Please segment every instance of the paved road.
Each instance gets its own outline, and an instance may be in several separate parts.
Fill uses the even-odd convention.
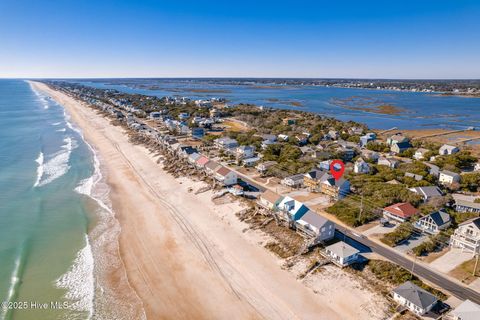
[[[346,234],[350,238],[370,248],[374,252],[403,267],[408,270],[412,271],[417,276],[449,292],[456,297],[463,300],[468,299],[480,305],[480,293],[477,292],[465,286],[451,280],[443,276],[437,272],[424,267],[420,264],[414,262],[391,249],[387,248],[372,241],[367,238],[342,227],[338,226],[341,232]]]

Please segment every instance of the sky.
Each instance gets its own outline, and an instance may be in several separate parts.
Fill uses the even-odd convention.
[[[149,77],[300,77],[323,78],[458,78],[480,79],[480,1],[455,0],[379,1],[260,1],[213,1],[75,0],[0,0],[0,78]]]

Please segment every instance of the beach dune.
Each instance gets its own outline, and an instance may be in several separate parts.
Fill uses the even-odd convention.
[[[108,183],[112,189],[110,195],[115,214],[121,226],[119,242],[120,253],[130,285],[142,301],[148,319],[341,319],[345,318],[287,271],[281,269],[277,259],[256,243],[248,240],[242,232],[243,227],[233,214],[241,208],[235,203],[217,206],[210,201],[210,193],[196,195],[187,191],[184,183],[163,171],[148,150],[141,146],[131,144],[121,127],[111,125],[107,119],[74,99],[39,82],[32,82],[35,88],[49,95],[66,108],[75,124],[81,128],[86,139],[97,151]]]

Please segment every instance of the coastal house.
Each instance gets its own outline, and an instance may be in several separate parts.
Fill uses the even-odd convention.
[[[362,149],[361,152],[361,154],[362,158],[376,162],[378,161],[379,157],[380,157],[378,153],[374,151],[366,149]]]
[[[320,192],[321,190],[321,184],[323,180],[327,178],[327,174],[328,174],[326,171],[314,169],[304,174],[303,183],[304,186],[308,188],[309,191],[314,192]]]
[[[299,145],[303,145],[307,144],[309,137],[308,135],[304,134],[299,134],[295,136],[296,139]]]
[[[215,172],[214,178],[219,182],[225,186],[229,186],[237,183],[237,174],[233,171],[224,166],[220,166]]]
[[[415,222],[414,227],[419,230],[426,233],[431,234],[437,234],[441,231],[449,227],[451,223],[451,218],[449,214],[442,210],[440,210],[429,214],[421,218]]]
[[[340,133],[336,130],[329,130],[325,137],[327,139],[336,140],[340,137]]]
[[[281,180],[281,184],[292,188],[298,188],[303,186],[304,182],[304,174],[294,174],[296,175],[288,176]]]
[[[328,171],[330,170],[330,164],[334,161],[332,160],[326,160],[319,162],[320,163],[316,166],[321,170]]]
[[[387,145],[392,146],[395,144],[409,142],[409,138],[406,138],[408,137],[401,135],[403,134],[397,133],[399,134],[395,134],[387,138]]]
[[[438,178],[440,174],[440,168],[438,166],[425,162],[423,163],[429,168],[428,170],[429,174],[433,176]]]
[[[198,153],[198,150],[195,148],[191,146],[180,146],[178,150],[177,151],[178,155],[184,158],[188,158],[191,154],[196,153]]]
[[[451,155],[459,152],[460,151],[458,147],[450,145],[444,144],[439,149],[439,155]]]
[[[149,115],[150,119],[155,120],[161,120],[162,116],[162,113],[160,112],[151,112]]]
[[[270,168],[278,164],[276,161],[264,161],[266,162],[259,163],[256,167],[257,171],[263,174],[265,174],[269,168]]]
[[[343,268],[349,265],[358,261],[359,259],[359,255],[360,251],[348,244],[342,241],[339,241],[334,244],[330,245],[325,248],[325,255],[335,264]]]
[[[363,134],[364,131],[363,128],[359,127],[350,127],[349,129],[348,127],[347,133],[351,135],[359,135]]]
[[[344,178],[336,179],[328,173],[322,180],[321,185],[320,192],[324,194],[329,196],[335,200],[343,199],[350,191],[350,182]]]
[[[192,128],[191,129],[191,134],[192,138],[197,139],[202,139],[205,135],[205,129],[201,127],[194,127]]]
[[[278,137],[278,139],[283,141],[287,141],[289,140],[289,136],[285,134],[279,134]]]
[[[292,125],[296,123],[296,119],[294,118],[284,118],[282,121],[284,125]]]
[[[333,239],[335,232],[335,224],[329,220],[310,210],[308,210],[302,217],[295,222],[296,232],[305,237],[314,239],[314,243],[318,243],[327,241]]]
[[[474,166],[474,171],[480,171],[480,162],[477,162]]]
[[[302,151],[302,155],[309,155],[313,154],[314,150],[312,147],[308,146],[304,146],[300,147],[300,149],[301,153]]]
[[[408,142],[400,142],[392,144],[390,150],[395,153],[401,153],[405,151],[410,148],[411,148],[411,146],[410,142],[406,141]]]
[[[277,137],[275,135],[271,134],[265,134],[261,135],[261,136],[264,142],[265,141],[269,141],[273,143],[277,142]]]
[[[430,150],[423,148],[418,148],[415,152],[415,153],[413,157],[417,160],[421,160],[425,158],[425,156]]]
[[[361,174],[365,174],[370,172],[370,168],[369,164],[362,159],[363,158],[359,158],[355,161],[354,166],[354,173]]]
[[[270,140],[263,140],[261,144],[262,151],[263,150],[264,150],[268,148],[268,146],[275,144],[277,143]]]
[[[466,221],[458,225],[458,229],[455,229],[454,233],[450,238],[450,246],[456,248],[460,248],[462,251],[471,252],[472,254],[476,254],[480,253],[480,216]]]
[[[440,171],[439,178],[439,182],[442,184],[448,184],[459,183],[461,178],[460,175],[454,172],[443,170],[444,171]]]
[[[416,174],[409,172],[405,172],[405,177],[409,177],[415,179],[413,180],[419,181],[423,180],[423,176],[421,175]]]
[[[366,134],[365,135],[360,137],[360,141],[359,143],[361,148],[366,147],[366,145],[370,142],[374,142],[376,139],[376,134],[372,132],[370,132]]]
[[[244,167],[252,167],[256,165],[261,159],[258,157],[249,157],[251,158],[246,158],[241,161]]]
[[[378,165],[383,165],[388,167],[392,169],[398,167],[399,163],[399,161],[394,159],[382,157],[380,157],[378,161]]]
[[[276,212],[279,218],[289,222],[293,222],[301,218],[309,209],[303,203],[292,198],[288,196],[286,196],[278,203]]]
[[[438,301],[438,299],[433,295],[409,281],[408,281],[393,290],[392,293],[393,299],[399,304],[409,309],[410,311],[419,316],[423,315],[429,311],[435,306]]]
[[[467,212],[480,213],[480,202],[476,202],[469,200],[456,197],[455,194],[453,196],[455,200],[455,202],[454,207],[457,212]]]
[[[415,187],[409,188],[410,191],[415,193],[421,195],[425,202],[429,200],[436,197],[440,197],[443,195],[439,188],[436,186],[425,186],[423,187]]]
[[[205,171],[208,175],[213,176],[218,168],[222,166],[217,162],[212,160],[210,160],[204,165]]]
[[[253,157],[255,152],[255,147],[253,146],[240,146],[236,148],[235,153],[237,159],[244,159]]]
[[[397,203],[383,208],[383,217],[389,220],[394,220],[400,222],[405,222],[411,217],[415,215],[420,213],[420,211],[414,207],[409,203]]]
[[[197,169],[201,170],[205,168],[206,163],[210,162],[209,161],[209,158],[203,155],[201,155],[196,161],[195,165]]]
[[[453,310],[449,313],[449,320],[476,320],[480,319],[480,305],[476,304],[468,299],[464,301]]]
[[[356,154],[356,149],[351,146],[345,145],[341,145],[335,149],[336,151],[340,156],[342,160],[346,161],[350,161],[354,158]]]
[[[201,156],[199,153],[195,152],[191,154],[187,157],[188,164],[189,163],[194,165],[196,162]]]
[[[189,113],[187,113],[183,112],[179,114],[178,117],[180,120],[185,120],[189,118],[190,117]]]
[[[265,208],[270,210],[274,210],[278,204],[283,198],[283,197],[276,193],[268,189],[262,193],[259,197],[257,203],[261,206]]]
[[[228,137],[224,137],[222,138],[221,138],[214,140],[214,144],[219,148],[224,149],[233,149],[237,147],[238,147],[238,142],[234,139],[232,139]]]

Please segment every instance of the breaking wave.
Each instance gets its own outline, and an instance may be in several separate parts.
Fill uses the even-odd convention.
[[[73,264],[67,272],[55,281],[55,285],[59,288],[68,290],[64,297],[70,301],[69,310],[88,313],[88,319],[92,318],[93,312],[95,286],[94,273],[94,260],[91,246],[87,235],[85,235],[85,240],[86,244],[84,248],[78,252]]]
[[[21,250],[15,260],[11,276],[10,287],[9,285],[7,296],[5,302],[11,302],[15,297],[17,289],[20,283],[21,275],[20,275],[22,263],[23,253],[23,246]],[[0,319],[4,320],[7,317],[9,309],[5,308],[0,308]]]
[[[37,169],[37,180],[33,187],[40,187],[48,184],[62,176],[67,173],[70,168],[69,161],[72,150],[76,147],[75,141],[70,137],[66,137],[60,151],[56,152],[47,162],[44,162],[44,157],[43,153],[36,160],[39,165]]]

